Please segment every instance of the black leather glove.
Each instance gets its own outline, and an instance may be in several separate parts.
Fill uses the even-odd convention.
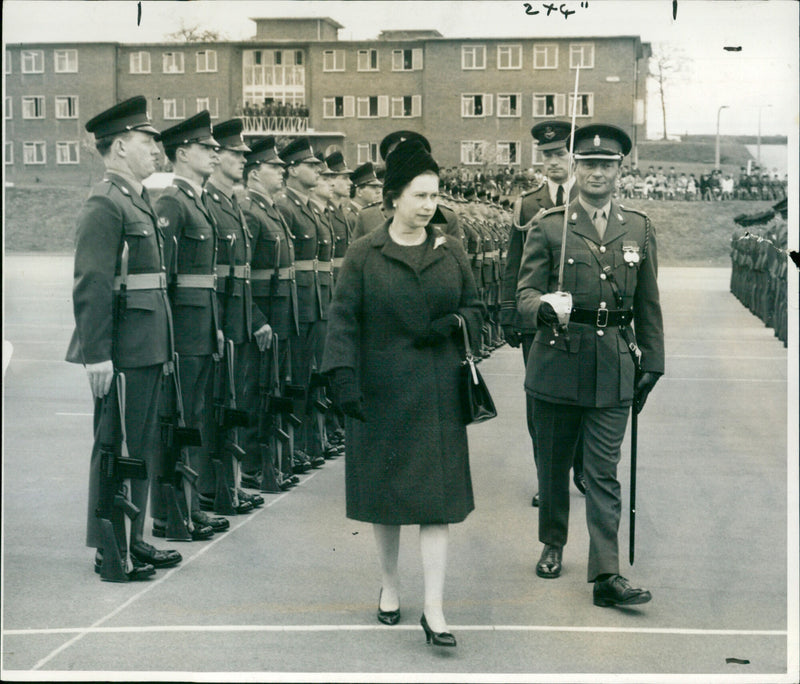
[[[537,319],[537,324],[541,326],[548,327],[553,326],[558,324],[558,317],[554,309],[550,303],[546,302],[541,302],[538,310]]]
[[[363,400],[354,372],[352,368],[341,367],[333,370],[330,375],[330,386],[335,404],[344,414],[365,423],[366,419],[363,408]]]
[[[643,372],[637,381],[634,390],[634,398],[633,409],[637,415],[641,412],[648,396],[650,392],[658,381],[660,374],[651,372]]]
[[[460,318],[455,314],[448,314],[431,322],[427,333],[417,338],[414,342],[414,346],[418,348],[435,345],[441,343],[457,331],[460,326]]]
[[[503,334],[505,340],[510,346],[515,348],[520,346],[522,338],[521,334],[511,325],[502,325]]]

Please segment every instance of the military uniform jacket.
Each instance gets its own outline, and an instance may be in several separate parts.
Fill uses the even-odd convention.
[[[253,308],[251,282],[248,271],[251,258],[251,243],[252,237],[235,197],[229,198],[212,183],[208,182],[205,187],[206,202],[210,212],[214,218],[218,242],[217,265],[217,293],[222,329],[226,338],[232,340],[236,344],[240,344],[250,339],[252,333],[266,324],[266,319],[258,307]],[[232,281],[230,280],[231,264],[237,271]]]
[[[108,172],[104,180],[94,186],[78,218],[74,271],[73,304],[76,326],[66,358],[69,362],[89,364],[112,360],[117,368],[145,367],[162,363],[169,359],[169,344],[170,308],[165,289],[131,289],[126,292],[124,306],[119,307],[119,294],[115,292],[115,277],[120,275],[120,260],[124,244],[128,245],[128,275],[149,273],[164,274],[163,237],[157,227],[155,211],[123,177]]]
[[[604,273],[585,240],[597,244],[601,259],[610,269],[623,301],[621,309],[632,309],[635,338],[642,354],[641,367],[644,372],[664,373],[664,347],[662,318],[657,281],[657,255],[655,231],[644,214],[624,208],[612,201],[606,231],[601,241],[589,216],[578,201],[574,199],[569,206],[563,289],[573,295],[573,308],[598,309],[603,304],[609,309],[618,309],[609,277]],[[549,402],[601,408],[631,405],[633,396],[634,363],[620,327],[599,328],[570,321],[568,335],[556,335],[551,328],[538,328],[527,364],[525,390],[536,397]],[[557,290],[564,206],[546,212],[528,234],[519,275],[517,308],[526,327],[534,327],[542,294]]]
[[[215,291],[212,286],[198,287],[185,286],[181,276],[203,276],[208,280],[213,280],[216,257],[216,235],[213,225],[213,219],[203,202],[191,185],[177,177],[171,186],[166,188],[157,201],[158,224],[165,234],[165,261],[168,266],[170,285],[169,291],[174,315],[174,329],[175,347],[179,354],[200,356],[209,355],[217,351],[217,332],[219,325]]]
[[[335,244],[335,239],[330,217],[325,208],[320,208],[315,202],[311,200],[310,207],[316,218],[317,230],[317,260],[318,264],[315,277],[320,305],[320,318],[326,320],[328,316],[328,311],[332,297],[333,287],[333,256]]]
[[[265,197],[249,189],[241,206],[248,226],[253,236],[251,269],[252,285],[254,299],[276,334],[282,339],[286,339],[292,330],[297,334],[297,294],[294,270],[294,245],[291,232],[278,209]],[[262,278],[258,271],[273,271],[272,275]]]
[[[293,237],[296,261],[316,261],[318,254],[318,232],[323,231],[317,227],[316,215],[307,202],[290,188],[286,188],[285,194],[274,202],[287,224]],[[313,270],[303,270],[296,268],[295,276],[297,285],[298,319],[300,323],[311,323],[321,319],[321,306],[317,279]]]
[[[334,275],[341,266],[341,261],[345,255],[351,239],[351,235],[353,231],[354,225],[344,207],[338,207],[331,203],[328,203],[327,212],[333,232],[334,245],[333,247]]]
[[[546,181],[536,189],[522,195],[515,204],[514,215],[509,233],[506,263],[502,277],[501,290],[501,320],[504,325],[511,325],[524,334],[535,334],[535,325],[525,324],[516,310],[516,294],[519,269],[526,237],[530,228],[530,221],[542,209],[549,209],[555,206],[550,196],[548,183]],[[573,184],[570,191],[570,199],[574,199],[577,195],[577,187]]]

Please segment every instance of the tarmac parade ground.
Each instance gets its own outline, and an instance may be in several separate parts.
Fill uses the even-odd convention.
[[[615,681],[686,680],[687,675],[702,675],[697,681],[797,681],[797,463],[787,467],[787,350],[729,293],[727,269],[662,269],[660,277],[666,329],[667,373],[654,390],[639,421],[636,551],[635,566],[627,565],[629,446],[626,438],[619,475],[623,485],[622,574],[653,592],[653,602],[627,610],[594,608],[585,575],[588,543],[582,496],[572,487],[570,535],[559,580],[540,580],[533,571],[539,552],[536,511],[529,504],[537,485],[526,427],[520,350],[503,346],[480,366],[500,411],[497,419],[469,429],[476,509],[463,524],[452,526],[444,610],[459,646],[454,650],[428,647],[418,622],[422,609],[422,580],[416,529],[404,529],[401,542],[401,623],[382,627],[375,618],[379,578],[371,528],[344,516],[344,459],[329,462],[288,493],[268,496],[265,508],[233,519],[230,531],[206,543],[168,544],[184,554],[184,563],[143,583],[103,584],[92,570],[93,553],[84,546],[87,471],[91,446],[91,400],[84,369],[62,361],[72,329],[70,256],[11,255],[4,262],[4,338],[14,345],[4,382],[2,679],[220,679],[409,681],[413,672],[430,682],[472,678],[553,681]]]

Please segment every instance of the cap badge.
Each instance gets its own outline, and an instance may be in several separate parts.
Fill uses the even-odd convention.
[[[554,138],[556,134],[555,130],[551,127],[547,127],[544,132],[544,136],[546,139],[550,139]]]
[[[593,140],[593,144],[595,147],[599,147],[601,144],[601,140],[599,135],[595,135]]]

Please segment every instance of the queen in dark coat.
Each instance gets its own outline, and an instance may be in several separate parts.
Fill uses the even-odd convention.
[[[441,605],[447,552],[448,524],[463,521],[474,507],[468,455],[467,435],[458,394],[459,367],[464,355],[461,321],[465,321],[471,339],[478,339],[484,311],[462,243],[432,227],[439,187],[438,169],[423,138],[403,141],[387,156],[383,193],[385,207],[395,213],[379,228],[352,244],[346,254],[330,310],[323,368],[330,375],[335,401],[347,416],[346,500],[348,518],[373,523],[382,568],[382,587],[377,618],[388,625],[399,621],[397,561],[401,524],[419,524],[425,586],[423,626],[429,639],[440,645],[455,645],[455,640],[447,631]]]

